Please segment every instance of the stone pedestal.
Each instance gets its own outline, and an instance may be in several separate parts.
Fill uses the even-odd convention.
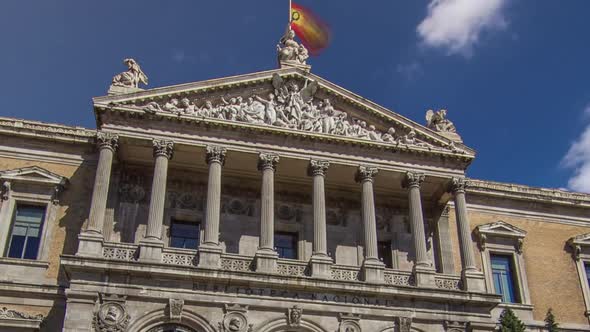
[[[140,246],[139,259],[141,261],[153,263],[161,263],[162,259],[162,253],[164,246],[163,242],[159,239],[151,238],[145,238],[140,242]]]
[[[222,248],[218,246],[213,246],[205,244],[200,246],[198,251],[199,259],[198,268],[214,269],[221,269],[221,260]]]
[[[416,286],[419,287],[431,287],[431,288],[435,287],[435,278],[436,272],[434,268],[427,266],[422,266],[416,265],[413,270],[415,279]]]
[[[76,254],[77,256],[98,257],[102,257],[102,250],[104,242],[103,234],[97,233],[90,233],[86,232],[78,235],[79,245],[78,250]]]
[[[312,255],[310,262],[311,271],[312,277],[316,278],[327,279],[331,279],[331,268],[333,261],[331,257],[327,256],[316,255]]]
[[[255,253],[255,258],[256,272],[267,273],[276,273],[277,267],[278,253],[273,250],[264,249],[260,249]]]
[[[365,259],[362,266],[362,272],[364,281],[370,283],[384,283],[384,269],[385,267],[383,263],[377,259]]]
[[[471,292],[480,292],[482,293],[486,292],[485,277],[483,273],[477,270],[465,270],[462,273],[463,290]]]

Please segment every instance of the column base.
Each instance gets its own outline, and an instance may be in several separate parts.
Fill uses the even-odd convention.
[[[145,262],[158,263],[162,263],[162,253],[164,245],[160,239],[153,239],[147,238],[140,241],[139,248],[139,261]]]
[[[463,287],[465,291],[485,293],[486,292],[485,277],[482,272],[475,269],[470,270],[466,270],[462,271],[462,275]]]
[[[104,239],[103,234],[99,233],[84,232],[78,235],[79,244],[78,250],[76,254],[77,256],[98,257],[102,257],[103,253],[103,249]]]
[[[222,249],[219,245],[211,244],[205,244],[200,246],[198,250],[199,260],[198,267],[208,269],[221,269],[221,259]]]
[[[311,273],[312,277],[316,278],[325,279],[331,279],[331,267],[333,263],[332,258],[327,255],[315,254],[310,258]]]
[[[256,272],[266,273],[270,273],[274,274],[277,270],[277,266],[278,254],[276,251],[268,249],[260,249],[256,252],[255,256]]]
[[[414,267],[414,271],[415,283],[417,287],[423,287],[434,288],[436,287],[435,278],[436,270],[430,266],[422,266],[418,265]]]
[[[362,267],[362,273],[364,281],[370,283],[378,283],[380,284],[385,282],[384,277],[384,270],[385,266],[382,262],[377,259],[373,258],[369,258],[364,260]]]

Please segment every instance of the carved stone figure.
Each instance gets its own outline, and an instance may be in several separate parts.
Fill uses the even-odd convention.
[[[139,65],[134,59],[129,58],[124,60],[124,64],[128,67],[128,70],[117,75],[113,77],[111,86],[127,87],[134,88],[139,88],[139,83],[148,84],[148,78],[145,74],[141,69]]]
[[[284,61],[294,62],[295,63],[305,65],[308,58],[309,57],[307,49],[302,45],[298,43],[294,40],[295,36],[295,32],[289,27],[288,27],[284,35],[280,40],[277,46],[278,58],[279,62]]]
[[[432,110],[428,110],[426,114],[427,127],[436,131],[441,132],[456,133],[456,129],[454,125],[451,121],[447,119],[447,110],[443,109],[437,112]]]
[[[417,138],[417,132],[410,128],[406,129],[405,134],[398,134],[395,128],[391,127],[385,132],[375,126],[335,108],[330,99],[320,99],[315,97],[319,89],[319,85],[316,81],[310,80],[305,81],[302,88],[293,80],[287,80],[275,73],[272,78],[272,91],[264,96],[253,94],[249,96],[221,96],[218,101],[206,100],[200,105],[198,99],[180,98],[171,98],[164,102],[152,101],[140,106],[146,113],[168,112],[180,116],[202,117],[261,125],[267,125],[315,133],[344,136],[352,138],[405,146],[424,147],[434,149],[433,145]],[[444,118],[445,114],[444,110],[432,115],[431,122],[441,126],[449,121]],[[449,150],[459,153],[464,152],[451,143],[437,149]]]
[[[248,324],[248,320],[246,315],[248,306],[244,306],[234,305],[230,306],[226,305],[226,313],[223,320],[219,325],[220,331],[225,332],[246,332],[252,330],[252,324]]]
[[[289,309],[288,310],[287,317],[289,326],[296,327],[300,326],[303,310],[298,306],[296,305]]]
[[[114,302],[106,302],[101,305],[95,315],[93,323],[96,331],[101,332],[120,332],[125,331],[130,320],[130,317],[126,309],[122,304]]]
[[[184,300],[180,299],[169,299],[169,316],[170,320],[175,321],[181,321],[183,308],[184,306]]]

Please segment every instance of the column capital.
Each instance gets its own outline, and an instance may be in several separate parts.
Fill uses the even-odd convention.
[[[164,156],[168,159],[172,159],[173,155],[174,146],[174,142],[170,140],[158,139],[154,139],[153,142],[153,153],[154,157],[163,156]]]
[[[272,169],[273,171],[276,170],[276,167],[279,161],[279,156],[275,154],[271,153],[260,153],[259,155],[258,168],[259,170]]]
[[[359,165],[357,172],[355,176],[355,180],[358,182],[371,181],[373,181],[374,177],[377,176],[379,170],[375,167],[369,166],[365,166],[361,165],[360,167]]]
[[[113,151],[116,151],[118,147],[118,141],[119,137],[117,134],[99,131],[98,130],[96,137],[96,143],[99,150],[104,149],[109,149]]]
[[[325,176],[330,165],[330,163],[329,162],[325,160],[321,160],[311,159],[308,168],[308,175],[313,176]]]
[[[456,193],[464,193],[466,189],[469,185],[469,181],[465,178],[453,177],[450,184],[449,189],[451,192]]]
[[[423,173],[413,172],[407,172],[402,184],[403,187],[407,188],[416,187],[420,187],[422,183],[423,183],[425,179],[425,175]]]
[[[226,148],[219,146],[210,145],[206,147],[206,160],[207,164],[209,164],[213,162],[217,162],[224,166],[225,161],[225,158],[227,150]]]

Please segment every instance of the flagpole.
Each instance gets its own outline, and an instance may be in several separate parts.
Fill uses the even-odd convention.
[[[289,0],[289,25],[289,27],[292,22],[292,0]]]

